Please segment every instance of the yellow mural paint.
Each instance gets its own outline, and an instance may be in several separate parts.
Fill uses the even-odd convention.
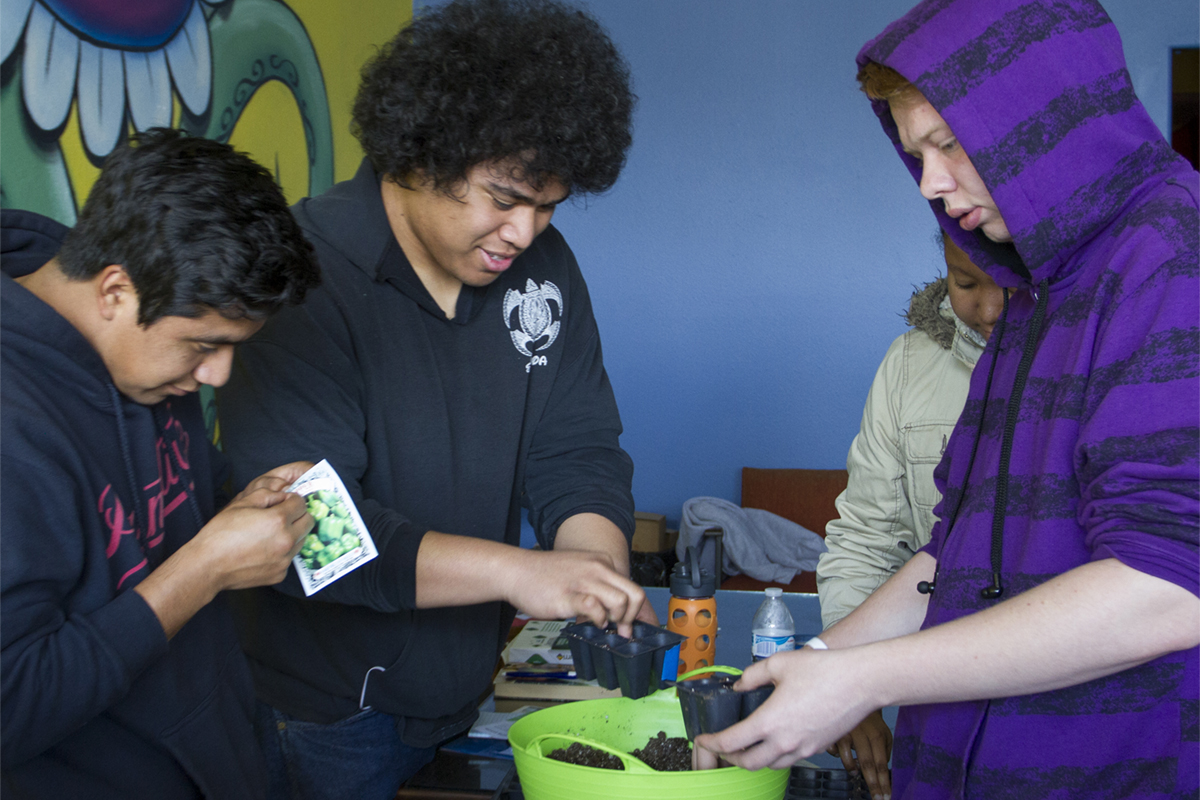
[[[301,117],[291,91],[281,81],[268,81],[259,88],[243,112],[229,140],[230,144],[238,150],[246,153],[268,169],[280,185],[289,204],[309,195],[309,169],[305,137]]]
[[[389,41],[412,16],[412,0],[358,0],[353,5],[354,13],[347,13],[346,6],[326,0],[289,0],[289,4],[302,20],[316,49],[326,84],[333,127],[335,158],[335,180],[340,181],[352,178],[362,160],[362,152],[350,131],[351,108],[357,91],[362,65],[378,51],[379,46]]]
[[[411,18],[411,3],[398,3],[385,0],[359,0],[354,14],[346,14],[344,8],[323,0],[291,0],[288,4],[300,19],[317,54],[329,104],[334,150],[334,181],[351,178],[362,160],[362,150],[350,132],[351,111],[363,64]],[[243,112],[229,141],[265,166],[280,182],[290,204],[309,194],[308,162],[302,120],[290,90],[280,81],[268,81],[259,88]]]

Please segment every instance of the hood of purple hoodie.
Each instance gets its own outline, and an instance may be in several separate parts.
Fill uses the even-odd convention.
[[[1002,286],[1028,288],[1046,279],[1052,286],[1078,265],[1070,257],[1145,192],[1171,176],[1191,172],[1190,165],[1170,148],[1135,95],[1125,63],[1119,34],[1099,3],[1089,0],[925,0],[862,48],[857,57],[859,68],[870,60],[892,68],[913,83],[945,119],[986,184],[1013,237],[1013,244],[1030,276],[1005,261],[999,248],[976,233],[965,232],[945,212],[941,199],[929,202],[940,224],[965,251]],[[873,101],[874,110],[914,179],[920,182],[921,163],[903,151],[887,101]]]

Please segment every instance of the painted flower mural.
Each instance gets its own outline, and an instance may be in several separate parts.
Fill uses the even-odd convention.
[[[209,31],[203,6],[217,6],[229,0],[0,0],[0,60],[6,61],[23,40],[22,71],[22,100],[32,122],[43,131],[57,131],[65,122],[73,101],[77,96],[80,127],[88,151],[99,158],[110,153],[126,131],[126,113],[136,130],[172,124],[172,86],[186,110],[197,117],[205,114],[210,103],[213,67]]]
[[[333,183],[333,141],[330,116],[320,64],[303,22],[283,0],[0,0],[0,137],[4,144],[0,167],[0,206],[36,211],[68,225],[75,224],[77,201],[73,170],[94,179],[94,168],[133,130],[176,124],[191,134],[229,142],[248,105],[261,95],[283,115],[298,111],[299,126],[273,129],[259,140],[264,152],[251,152],[265,164],[277,163],[280,146],[296,153],[295,134],[304,137],[299,152],[306,157],[307,173],[291,183],[296,196],[322,192]],[[259,92],[267,83],[285,87],[293,105],[281,109],[276,92]]]
[[[411,14],[411,3],[395,0],[355,0],[353,14],[346,13],[344,4],[318,0],[0,0],[0,207],[34,211],[71,227],[103,160],[122,142],[130,130],[175,124],[191,134],[230,143],[272,168],[279,183],[296,198],[325,191],[334,181],[334,133],[324,77],[310,33],[292,5],[302,6],[308,19],[322,31],[335,63],[343,50],[366,53],[383,42]],[[342,98],[351,96],[358,79],[355,70],[334,77]],[[202,391],[210,434],[215,433],[215,412],[209,391]],[[344,137],[349,137],[349,102],[337,110]],[[176,97],[183,112],[176,120]],[[358,159],[351,157],[348,178]]]

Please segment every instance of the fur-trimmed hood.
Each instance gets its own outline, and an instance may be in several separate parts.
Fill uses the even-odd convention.
[[[948,279],[944,277],[926,284],[912,294],[908,310],[903,317],[911,327],[924,333],[944,349],[953,351],[954,355],[973,367],[986,344],[980,335],[960,320],[954,313],[948,301]]]

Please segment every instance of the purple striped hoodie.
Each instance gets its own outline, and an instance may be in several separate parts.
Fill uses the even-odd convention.
[[[1013,246],[997,246],[960,229],[937,200],[930,204],[941,225],[1000,285],[1020,288],[975,371],[966,407],[935,476],[945,498],[929,550],[938,560],[938,575],[924,625],[928,628],[986,608],[1084,563],[1111,558],[1200,594],[1200,433],[1200,293],[1196,172],[1167,145],[1133,92],[1117,31],[1099,4],[1088,0],[926,0],[865,46],[857,58],[890,66],[914,83],[945,119],[984,180],[1013,237]],[[1200,788],[1199,672],[1194,648],[1067,689],[996,700],[908,707],[901,711],[893,759],[897,798],[1195,798]],[[920,164],[902,151],[887,103],[874,102],[875,111],[913,177],[920,179]],[[997,600],[980,594],[997,580],[1004,591]]]

